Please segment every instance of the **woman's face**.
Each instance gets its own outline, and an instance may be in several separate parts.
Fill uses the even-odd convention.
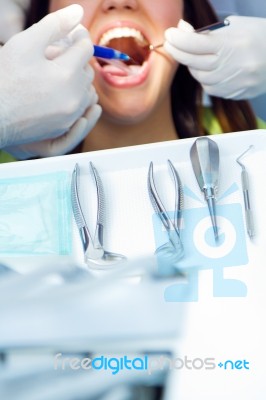
[[[81,0],[75,2],[81,5],[84,9],[83,25],[89,30],[93,43],[116,48],[130,55],[141,64],[130,67],[133,73],[127,76],[121,76],[121,70],[107,65],[101,66],[97,59],[93,58],[91,62],[95,70],[95,79],[94,84],[99,96],[99,101],[103,108],[104,117],[118,122],[130,124],[144,119],[156,111],[162,102],[169,98],[172,80],[177,68],[177,63],[164,52],[163,48],[151,52],[145,51],[145,45],[152,44],[161,44],[164,40],[164,31],[171,26],[176,26],[183,13],[183,0],[177,0]],[[74,2],[69,0],[50,0],[50,12],[69,5]]]

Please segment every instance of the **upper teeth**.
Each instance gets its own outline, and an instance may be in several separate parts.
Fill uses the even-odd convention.
[[[113,39],[125,37],[132,37],[136,39],[140,42],[145,42],[146,44],[146,41],[144,37],[141,32],[133,28],[125,27],[117,27],[112,29],[111,29],[104,33],[100,40],[99,45],[104,46],[106,45]]]

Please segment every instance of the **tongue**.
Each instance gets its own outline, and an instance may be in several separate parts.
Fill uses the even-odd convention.
[[[126,76],[129,74],[124,70],[123,70],[117,66],[108,64],[102,67],[106,73],[108,73],[112,75],[121,76]]]
[[[136,75],[138,74],[141,68],[140,66],[129,66],[118,60],[108,60],[108,64],[102,66],[105,72],[115,76],[119,76],[124,77],[122,76]]]

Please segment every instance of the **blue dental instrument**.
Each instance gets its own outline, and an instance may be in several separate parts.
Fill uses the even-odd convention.
[[[96,45],[94,45],[94,56],[99,58],[108,59],[112,59],[124,61],[128,61],[131,60],[131,57],[126,54],[112,48],[105,47]]]

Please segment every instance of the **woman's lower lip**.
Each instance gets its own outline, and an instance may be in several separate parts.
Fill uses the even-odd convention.
[[[100,67],[98,63],[97,67],[97,71],[101,76],[106,83],[117,88],[129,88],[141,85],[145,82],[149,74],[150,68],[150,63],[148,59],[143,65],[140,69],[139,73],[126,76],[118,76],[105,71],[104,68]]]

